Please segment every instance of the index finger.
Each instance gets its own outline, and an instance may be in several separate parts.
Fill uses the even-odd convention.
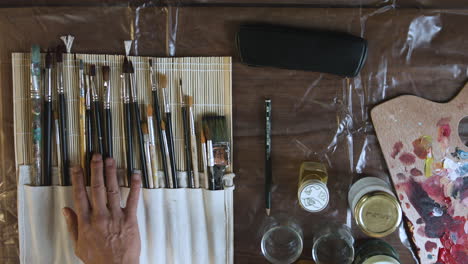
[[[72,181],[72,185],[74,204],[79,219],[87,218],[89,214],[89,202],[84,184],[84,180],[82,168],[79,166],[75,166],[71,168]]]

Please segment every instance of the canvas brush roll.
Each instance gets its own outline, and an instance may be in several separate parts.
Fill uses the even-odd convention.
[[[333,74],[348,77],[353,77],[357,75],[363,66],[367,55],[367,42],[362,38],[344,33],[320,31],[279,26],[265,25],[243,25],[240,29],[236,36],[237,48],[242,62],[251,66],[268,66],[287,69],[313,71]]]

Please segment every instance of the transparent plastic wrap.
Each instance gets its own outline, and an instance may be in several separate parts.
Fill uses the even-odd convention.
[[[47,7],[48,1],[41,1],[41,7],[28,7],[17,2],[11,3],[15,8],[0,8],[0,30],[2,37],[0,44],[0,78],[2,93],[0,104],[0,263],[18,263],[18,235],[16,195],[16,175],[13,124],[11,52],[28,52],[33,42],[47,48],[61,43],[60,36],[69,34],[76,37],[71,52],[124,54],[123,40],[133,39],[135,44],[132,55],[175,56],[233,56],[234,163],[236,176],[234,233],[235,263],[267,263],[260,251],[261,231],[269,220],[264,211],[263,183],[264,179],[263,99],[269,96],[272,100],[273,117],[272,132],[273,182],[272,217],[285,214],[300,224],[304,239],[303,259],[310,259],[314,234],[329,222],[350,224],[357,240],[366,237],[356,226],[348,209],[347,196],[350,185],[362,175],[376,175],[388,181],[388,172],[370,118],[370,109],[377,104],[402,94],[413,94],[430,100],[443,102],[453,97],[465,83],[468,74],[467,27],[468,10],[420,9],[406,7],[447,8],[468,6],[460,1],[354,1],[350,4],[343,1],[295,1],[295,4],[310,4],[315,8],[268,7],[269,1],[257,1],[259,7],[238,7],[246,1],[169,1],[169,5],[156,1],[140,1],[130,4],[126,1],[106,1],[105,5],[87,1],[72,7]],[[266,68],[256,68],[242,65],[236,57],[234,35],[243,22],[258,22],[346,32],[366,38],[369,45],[367,62],[359,75],[351,80],[326,74]],[[321,161],[328,165],[329,176],[330,204],[323,212],[313,214],[303,211],[297,201],[297,193],[300,163],[306,160]],[[402,263],[416,263],[409,249],[409,239],[403,227],[399,230],[384,239],[399,251]]]

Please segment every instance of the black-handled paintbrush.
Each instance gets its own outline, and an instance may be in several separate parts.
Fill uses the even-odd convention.
[[[52,56],[48,50],[46,55],[45,62],[45,84],[44,107],[44,164],[43,185],[50,186],[52,181],[52,118],[52,60]]]
[[[61,144],[62,175],[62,183],[64,186],[68,186],[72,183],[69,175],[69,168],[68,145],[67,117],[66,106],[66,102],[64,85],[63,70],[63,53],[65,52],[65,48],[63,45],[59,45],[56,50],[57,78],[57,88],[58,102],[59,122],[59,126],[60,137],[62,141]]]
[[[91,175],[90,168],[90,164],[92,156],[93,148],[93,133],[92,116],[91,103],[92,99],[92,95],[89,75],[85,75],[86,90],[85,99],[85,114],[86,146],[85,163],[86,179],[86,184],[90,186]]]
[[[166,117],[166,121],[165,123],[166,125],[167,143],[169,150],[169,155],[171,166],[171,170],[173,185],[174,188],[178,188],[177,165],[176,167],[174,140],[173,132],[172,127],[172,116],[170,108],[168,94],[166,91],[166,87],[167,83],[161,83],[162,88],[164,105]]]
[[[131,102],[133,113],[133,120],[135,124],[137,135],[138,148],[140,161],[142,174],[142,182],[144,188],[149,188],[149,176],[147,172],[147,166],[145,157],[144,142],[144,138],[141,125],[141,118],[140,111],[137,99],[136,86],[134,82],[134,70],[133,65],[131,61],[128,62],[129,68],[130,88],[131,98]]]
[[[101,115],[100,108],[99,95],[97,89],[96,80],[95,75],[96,77],[96,66],[91,64],[90,69],[90,80],[92,96],[92,109],[95,129],[97,138],[96,137],[97,153],[98,153],[102,155],[104,154],[102,127]]]
[[[169,182],[169,171],[166,158],[164,146],[161,124],[162,119],[161,118],[161,113],[159,104],[158,89],[155,70],[154,70],[152,61],[150,58],[149,62],[151,77],[151,82],[153,102],[153,111],[155,112],[156,122],[156,126],[158,137],[160,153],[164,174],[165,185],[168,189],[170,185]],[[167,83],[165,75],[159,75],[159,86],[161,86],[161,83]]]
[[[269,217],[271,208],[271,196],[272,174],[271,148],[271,100],[266,98],[265,103],[265,142],[265,203],[266,213]]]
[[[102,66],[102,73],[104,85],[104,101],[103,105],[104,111],[105,133],[105,138],[106,142],[105,147],[105,157],[113,157],[113,153],[112,130],[112,124],[111,101],[111,97],[110,72],[110,66]]]
[[[193,179],[192,168],[192,162],[190,146],[190,128],[188,122],[188,108],[184,101],[184,97],[182,85],[182,81],[180,78],[179,83],[179,102],[181,106],[181,109],[183,126],[184,144],[185,142],[184,148],[186,165],[186,169],[189,189],[190,188],[195,188],[194,177]]]
[[[124,132],[126,139],[126,150],[127,172],[127,176],[128,186],[130,186],[132,174],[134,169],[133,156],[133,144],[132,127],[131,123],[132,119],[130,101],[129,91],[130,85],[130,78],[129,65],[127,57],[125,57],[123,63],[123,83],[121,93],[122,98],[123,102],[124,112],[124,128],[125,132]]]

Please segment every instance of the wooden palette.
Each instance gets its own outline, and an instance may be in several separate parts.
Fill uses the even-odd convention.
[[[411,228],[414,242],[418,249],[418,253],[421,263],[436,263],[453,264],[468,263],[468,149],[461,140],[458,131],[460,121],[468,115],[468,83],[452,101],[446,103],[436,103],[414,96],[407,95],[396,98],[375,107],[371,112],[373,123],[398,196],[403,210]]]

